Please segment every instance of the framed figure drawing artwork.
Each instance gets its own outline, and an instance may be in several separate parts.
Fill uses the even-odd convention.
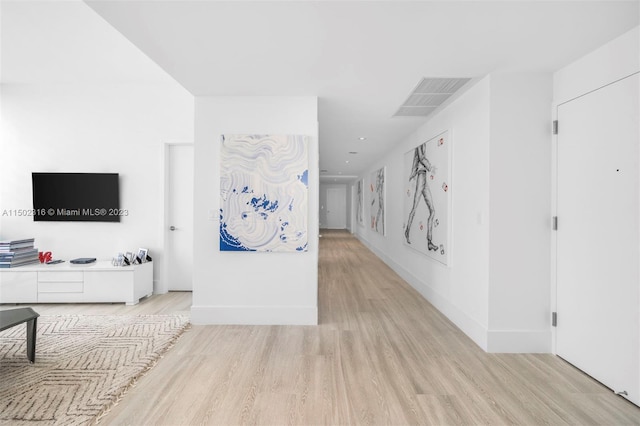
[[[357,185],[357,205],[356,214],[357,222],[362,225],[364,224],[364,180],[358,180]]]
[[[404,159],[404,234],[403,239],[406,244],[424,254],[444,264],[449,265],[449,250],[451,215],[450,207],[451,195],[450,180],[450,148],[451,142],[447,131],[421,144],[405,154]]]
[[[299,135],[244,135],[233,134],[222,136],[221,144],[220,201],[220,251],[303,252],[307,252],[308,231],[308,137]]]
[[[372,230],[382,235],[385,235],[385,168],[383,167],[375,171],[371,174],[369,187],[370,213],[370,225]]]

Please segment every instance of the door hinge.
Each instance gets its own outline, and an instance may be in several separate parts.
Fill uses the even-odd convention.
[[[558,230],[558,218],[557,216],[553,216],[552,219],[552,229],[556,231]]]
[[[557,312],[552,312],[552,316],[551,321],[552,319],[552,324],[550,324],[554,327],[557,327]]]
[[[556,135],[558,134],[558,120],[554,120],[553,123],[553,134]]]

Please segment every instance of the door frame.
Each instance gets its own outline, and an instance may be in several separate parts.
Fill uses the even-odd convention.
[[[169,186],[170,148],[174,146],[189,145],[194,146],[193,140],[187,139],[173,139],[164,141],[163,146],[163,179],[162,183],[163,199],[163,215],[161,235],[163,251],[163,255],[168,254],[169,236]],[[169,260],[163,256],[161,270],[161,279],[158,281],[156,289],[158,294],[164,294],[168,292]]]

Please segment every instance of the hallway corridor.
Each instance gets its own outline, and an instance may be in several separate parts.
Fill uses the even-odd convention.
[[[338,345],[346,393],[349,397],[349,419],[361,422],[406,424],[640,424],[640,408],[616,396],[609,390],[559,358],[549,354],[487,354],[347,231],[322,230],[319,277],[320,287],[320,325],[339,331]]]

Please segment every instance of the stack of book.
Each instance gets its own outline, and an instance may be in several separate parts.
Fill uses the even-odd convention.
[[[10,268],[39,262],[38,249],[34,247],[34,238],[27,239],[6,241],[0,241],[0,268]]]

